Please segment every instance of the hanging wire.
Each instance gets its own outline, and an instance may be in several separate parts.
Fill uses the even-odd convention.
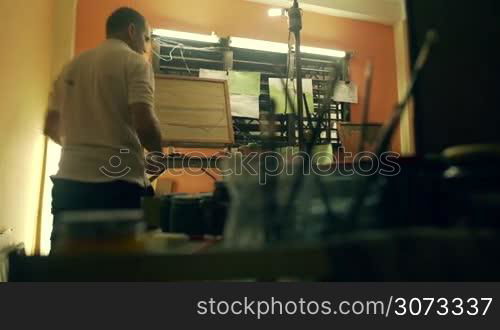
[[[186,59],[185,61],[185,59],[183,51],[183,49],[181,46],[180,50],[181,56],[186,68],[190,75],[191,73],[190,67],[189,69]]]
[[[168,56],[163,55],[157,52],[153,48],[153,53],[161,59],[168,62],[174,61],[173,54],[176,49],[179,49],[181,57],[183,61],[188,72],[191,74],[191,71],[184,56],[183,52],[185,45],[182,43],[169,39],[162,37],[158,37],[154,39],[160,46],[167,47],[172,47],[171,51],[170,51]],[[217,49],[217,47],[197,47],[189,46],[196,50],[210,50]]]

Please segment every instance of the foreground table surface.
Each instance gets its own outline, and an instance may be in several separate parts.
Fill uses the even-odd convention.
[[[372,231],[340,236],[322,244],[275,245],[253,250],[239,250],[227,249],[218,241],[189,241],[161,235],[148,252],[140,255],[108,256],[110,255],[29,257],[11,253],[9,280],[14,281],[186,281],[209,280],[312,280],[349,281],[500,281],[500,269],[498,261],[500,256],[500,232],[489,230],[406,229],[389,231]]]

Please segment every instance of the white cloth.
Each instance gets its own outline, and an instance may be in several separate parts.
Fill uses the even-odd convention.
[[[54,177],[84,182],[107,182],[119,179],[144,186],[148,185],[144,170],[144,152],[132,123],[132,119],[127,107],[131,104],[138,103],[154,104],[154,74],[151,66],[142,56],[135,52],[125,43],[116,39],[108,39],[96,48],[83,53],[66,66],[56,81],[49,102],[49,110],[60,111],[62,152],[58,172]]]

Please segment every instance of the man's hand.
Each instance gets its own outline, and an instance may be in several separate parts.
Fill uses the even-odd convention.
[[[44,134],[54,141],[56,143],[60,145],[61,145],[60,130],[60,115],[58,111],[50,110],[47,113],[45,120],[44,127],[44,131],[43,129]]]
[[[145,161],[145,166],[146,172],[148,175],[159,176],[166,170],[166,156],[161,152],[151,152],[146,154]]]
[[[144,148],[150,152],[162,152],[162,148],[161,144],[162,140],[159,122],[151,106],[145,103],[136,103],[128,106],[131,114],[134,127],[135,128],[141,143]]]

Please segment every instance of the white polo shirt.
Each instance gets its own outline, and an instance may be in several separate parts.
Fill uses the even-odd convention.
[[[55,178],[94,183],[122,180],[145,186],[149,184],[144,171],[144,152],[132,123],[132,118],[127,106],[136,103],[145,103],[153,106],[154,98],[154,74],[151,66],[142,56],[135,52],[125,43],[116,39],[108,39],[96,48],[83,53],[66,66],[55,83],[49,102],[49,110],[60,111],[60,121],[62,152],[58,171]]]

